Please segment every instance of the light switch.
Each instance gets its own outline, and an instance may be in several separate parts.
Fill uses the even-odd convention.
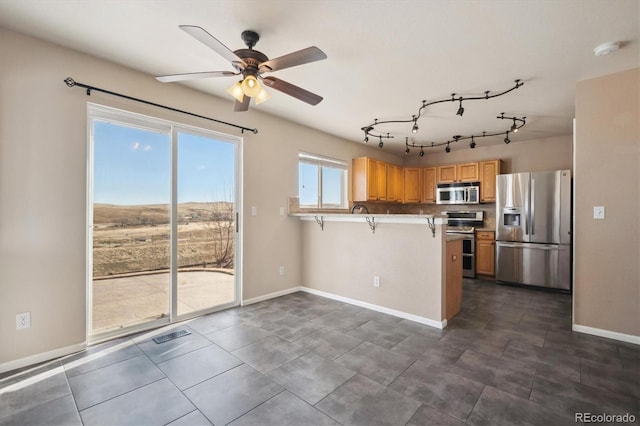
[[[594,206],[593,211],[593,218],[596,219],[605,219],[605,207],[603,206]]]
[[[257,216],[257,207],[255,206],[251,206],[251,215],[253,216]]]

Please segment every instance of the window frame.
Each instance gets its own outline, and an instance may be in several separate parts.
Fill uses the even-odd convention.
[[[347,188],[348,176],[348,164],[346,161],[307,152],[298,152],[298,189],[299,205],[300,209],[331,210],[335,210],[348,209],[348,192]],[[300,197],[300,164],[307,164],[317,166],[317,195],[315,204],[302,204]],[[339,187],[341,200],[340,204],[330,204],[324,202],[323,191],[323,169],[327,168],[341,170]]]

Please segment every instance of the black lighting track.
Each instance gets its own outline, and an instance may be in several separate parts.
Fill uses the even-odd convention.
[[[520,79],[516,79],[512,87],[503,91],[491,94],[489,90],[485,91],[483,96],[459,96],[453,92],[450,97],[428,102],[424,99],[416,114],[409,119],[403,120],[387,120],[381,121],[375,118],[374,122],[361,128],[364,133],[364,143],[368,143],[370,137],[379,139],[378,147],[382,148],[384,144],[383,139],[394,139],[393,135],[376,131],[376,126],[384,124],[401,123],[413,123],[412,133],[417,133],[418,129],[418,120],[422,115],[425,109],[430,106],[442,103],[451,102],[459,102],[459,106],[456,114],[462,116],[464,112],[463,102],[478,100],[487,100],[507,94],[525,85]],[[420,148],[420,156],[424,155],[424,148],[429,148],[447,145],[446,152],[450,151],[449,144],[466,140],[471,140],[470,147],[475,149],[475,140],[480,138],[505,134],[505,143],[510,143],[509,136],[510,133],[515,133],[526,124],[526,117],[509,117],[502,113],[496,118],[512,120],[513,123],[510,129],[506,131],[490,132],[484,132],[467,136],[455,135],[449,140],[442,142],[438,142],[408,143],[408,137],[405,138],[405,144],[407,148],[405,154],[409,153],[411,148]]]
[[[72,77],[67,77],[63,82],[69,87],[78,87],[86,89],[86,95],[90,96],[92,91],[95,91],[126,99],[133,101],[179,113],[184,114],[214,122],[239,129],[243,135],[246,130],[256,134],[258,134],[258,128],[250,128],[209,117],[175,108],[168,106],[145,100],[126,95],[92,86],[77,82]]]

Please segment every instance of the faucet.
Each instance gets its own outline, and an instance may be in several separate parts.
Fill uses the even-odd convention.
[[[369,213],[368,209],[365,205],[359,204],[355,204],[352,208],[351,213],[354,214],[355,209],[357,208],[361,209],[360,210],[361,213],[363,208],[368,215]]]

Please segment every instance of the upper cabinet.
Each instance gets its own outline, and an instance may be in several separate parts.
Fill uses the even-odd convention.
[[[392,164],[387,164],[387,201],[394,202],[401,202],[403,197],[402,188],[403,190],[403,171],[402,167]]]
[[[501,160],[462,163],[442,166],[426,167],[403,167],[367,157],[353,158],[352,167],[352,202],[381,201],[399,203],[415,203],[432,204],[436,203],[437,183],[473,182],[480,181],[480,203],[494,203],[496,199],[495,179],[497,175],[501,173]]]
[[[437,168],[433,167],[429,168],[424,168],[422,171],[422,190],[421,203],[429,203],[431,204],[436,203],[436,187],[437,189],[436,180]]]
[[[456,165],[456,174],[457,182],[470,182],[479,180],[479,169],[477,161],[472,163],[465,163]]]
[[[414,167],[410,167],[408,168],[404,168],[403,173],[404,192],[403,197],[403,203],[419,203],[421,200],[421,169]]]
[[[449,183],[462,182],[479,181],[479,166],[477,162],[473,162],[471,163],[465,163],[441,166],[437,166],[437,183]]]
[[[496,176],[501,173],[501,160],[492,160],[490,161],[484,161],[479,163],[479,170],[480,174],[479,178],[480,184],[480,202],[485,203],[496,202]]]
[[[377,186],[377,175],[376,160],[365,157],[355,158],[352,161],[352,197],[354,202],[358,202],[373,201],[377,200],[378,195]]]
[[[367,157],[361,157],[352,159],[352,197],[354,202],[379,201],[399,201],[401,192],[400,184],[401,169],[399,166],[391,165],[384,162]]]

